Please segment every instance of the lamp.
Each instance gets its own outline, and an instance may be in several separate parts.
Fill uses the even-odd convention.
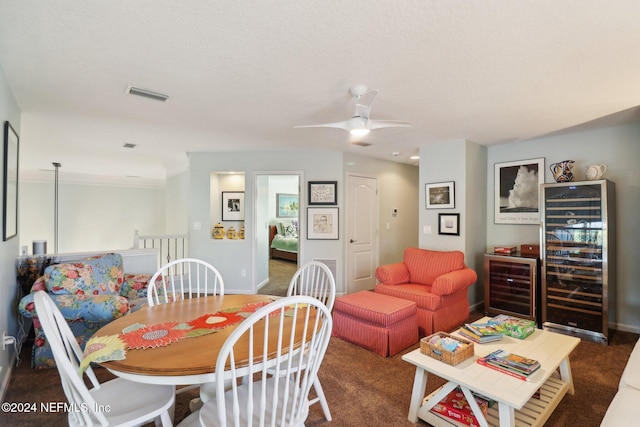
[[[58,170],[61,166],[61,164],[57,162],[52,162],[55,169],[54,188],[54,253],[57,254],[58,252]]]
[[[360,137],[367,135],[371,131],[367,127],[367,120],[361,117],[356,116],[349,120],[348,127],[349,127],[349,131],[353,136]]]

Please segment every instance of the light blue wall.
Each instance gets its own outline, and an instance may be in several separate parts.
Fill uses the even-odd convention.
[[[18,295],[19,297],[15,271],[15,264],[16,258],[19,254],[19,238],[15,237],[7,241],[0,241],[0,335],[4,332],[14,337],[18,335],[17,309]],[[2,128],[2,140],[4,145],[4,121],[9,121],[16,132],[20,135],[21,131],[20,123],[21,113],[6,80],[3,70],[0,66],[0,124]],[[2,394],[5,390],[16,354],[11,346],[7,351],[0,351],[0,366],[2,370],[0,374],[0,383]],[[4,150],[0,150],[0,165],[4,165]]]

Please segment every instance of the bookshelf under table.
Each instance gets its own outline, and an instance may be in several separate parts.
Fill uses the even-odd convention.
[[[573,394],[574,389],[569,360],[569,355],[580,342],[579,338],[538,329],[524,340],[504,336],[501,340],[484,344],[474,344],[474,356],[454,366],[449,365],[422,353],[417,349],[402,356],[402,359],[416,366],[416,370],[408,418],[414,423],[421,419],[435,426],[446,426],[457,425],[455,421],[432,413],[430,409],[456,387],[460,386],[481,427],[496,426],[542,426],[566,393]],[[476,359],[499,349],[538,360],[541,366],[526,382],[476,363]],[[485,418],[472,396],[472,391],[483,395],[497,402]],[[429,372],[448,381],[444,386],[425,397],[426,386]],[[539,388],[541,392],[540,398],[532,397]],[[478,321],[487,322],[488,317]]]

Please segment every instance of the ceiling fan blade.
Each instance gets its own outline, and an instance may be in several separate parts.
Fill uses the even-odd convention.
[[[411,127],[411,123],[405,121],[383,120],[369,120],[369,129],[374,130],[374,129],[394,127]]]
[[[354,116],[358,117],[362,117],[368,120],[370,113],[372,104],[378,92],[377,90],[372,90],[357,98],[357,101]]]
[[[326,127],[347,130],[349,129],[349,121],[342,121],[344,122],[339,122],[322,124],[308,125],[294,126],[294,128],[311,128]]]

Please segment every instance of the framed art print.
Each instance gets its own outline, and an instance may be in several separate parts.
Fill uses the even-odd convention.
[[[243,221],[245,218],[245,192],[226,192],[222,191],[222,221]]]
[[[544,183],[544,158],[514,161],[494,164],[494,223],[499,224],[540,224],[539,193],[540,185]]]
[[[429,183],[425,184],[425,191],[426,209],[434,209],[455,208],[455,184],[453,180],[449,182]]]
[[[18,162],[19,138],[9,121],[6,121],[4,128],[4,150],[3,185],[3,240],[6,241],[16,236],[18,231]]]
[[[299,209],[299,199],[298,195],[294,194],[287,194],[277,193],[276,196],[277,209],[276,216],[278,218],[297,218]]]
[[[307,239],[312,240],[337,240],[339,237],[338,231],[339,227],[338,220],[338,207],[333,207],[325,208],[307,207]]]
[[[309,181],[308,183],[309,205],[337,205],[337,181]]]
[[[445,214],[441,213],[439,216],[439,222],[438,235],[453,235],[460,236],[460,231],[459,229],[460,225],[460,214],[457,213],[453,214]]]

